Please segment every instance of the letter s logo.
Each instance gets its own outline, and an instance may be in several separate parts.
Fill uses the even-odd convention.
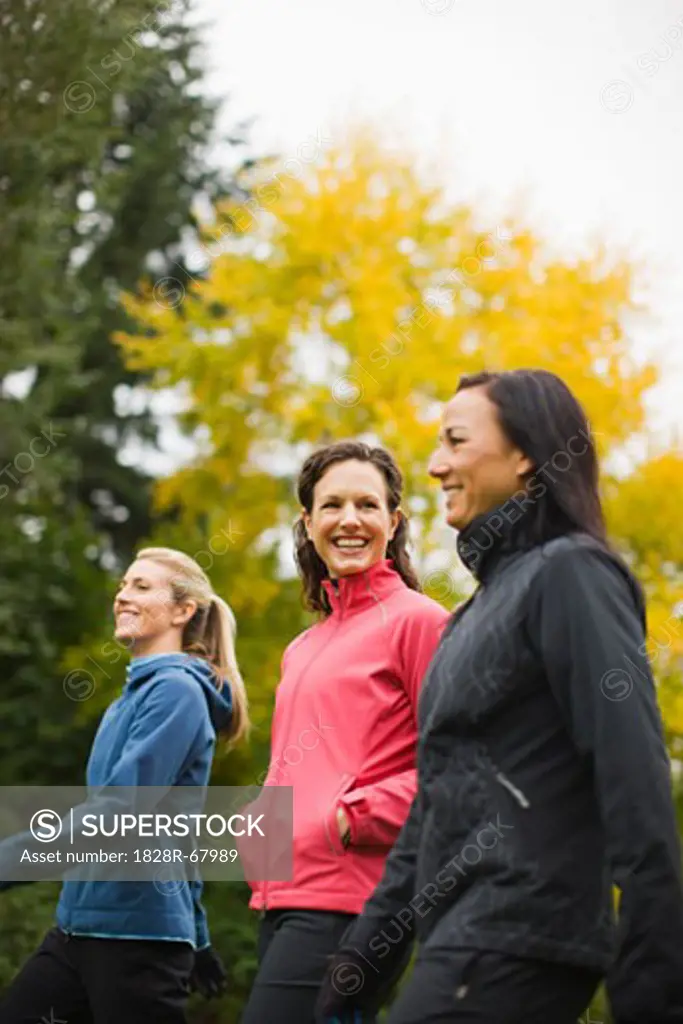
[[[60,816],[56,811],[48,809],[44,809],[35,813],[32,817],[30,823],[30,830],[35,839],[41,842],[51,842],[57,839],[61,833],[62,829],[62,821]]]

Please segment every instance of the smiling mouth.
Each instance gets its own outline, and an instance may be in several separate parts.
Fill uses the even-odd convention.
[[[121,612],[116,617],[116,624],[117,628],[129,626],[135,624],[139,617],[139,613],[129,612]]]
[[[339,551],[352,552],[363,551],[369,543],[369,539],[355,538],[337,538],[332,541],[333,546]]]

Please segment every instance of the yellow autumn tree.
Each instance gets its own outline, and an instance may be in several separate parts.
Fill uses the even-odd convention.
[[[683,500],[683,450],[655,451],[612,489],[607,501],[608,520],[611,530],[631,559],[648,597],[648,634],[646,648],[659,683],[659,694],[671,752],[681,758],[683,751],[683,600],[683,534],[680,523]]]
[[[541,241],[519,223],[482,224],[473,209],[450,202],[443,186],[423,180],[410,156],[389,150],[362,131],[320,155],[314,163],[253,170],[248,203],[226,202],[205,227],[200,249],[207,267],[204,279],[142,284],[138,295],[125,297],[127,311],[139,325],[138,333],[117,335],[130,367],[150,372],[153,388],[181,388],[187,408],[180,422],[198,441],[197,459],[158,485],[158,508],[180,510],[179,531],[191,530],[201,518],[205,537],[218,536],[230,526],[238,540],[217,562],[240,620],[257,623],[270,688],[277,678],[273,623],[285,585],[276,558],[297,513],[291,482],[304,455],[320,441],[362,435],[378,438],[394,451],[405,473],[409,510],[418,526],[422,553],[440,542],[436,496],[424,469],[435,438],[439,404],[451,396],[461,373],[486,368],[545,367],[559,374],[580,397],[596,429],[601,454],[606,458],[647,429],[643,397],[656,380],[656,369],[636,362],[623,322],[634,310],[631,267],[598,250],[591,258],[568,260],[550,257]],[[605,475],[612,533],[645,580],[651,604],[652,641],[680,601],[683,555],[674,517],[682,496],[681,457],[667,452],[648,464],[634,465],[630,476]],[[679,647],[672,643],[667,659],[656,658],[672,750],[683,735]],[[453,605],[456,594],[432,577],[434,595]]]

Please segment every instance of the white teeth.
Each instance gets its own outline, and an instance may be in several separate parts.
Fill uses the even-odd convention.
[[[360,548],[365,546],[367,542],[363,540],[339,539],[335,541],[336,546],[340,547],[351,548]]]

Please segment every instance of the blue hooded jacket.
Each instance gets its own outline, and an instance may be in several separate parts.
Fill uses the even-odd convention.
[[[93,743],[86,771],[87,787],[184,786],[206,786],[209,781],[217,733],[228,724],[233,710],[229,688],[218,691],[213,681],[213,670],[205,660],[185,654],[173,653],[134,659],[128,667],[126,683],[120,697],[109,706],[101,721]],[[64,881],[57,909],[57,925],[68,934],[107,938],[156,939],[188,942],[197,950],[210,945],[206,916],[201,903],[202,881],[169,885],[166,891],[149,881],[78,881]]]

